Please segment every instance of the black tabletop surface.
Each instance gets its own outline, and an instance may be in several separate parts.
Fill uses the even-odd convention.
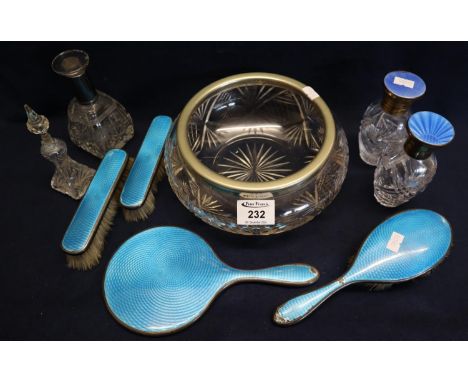
[[[387,291],[373,293],[358,285],[342,291],[299,325],[286,328],[275,326],[271,314],[280,303],[308,289],[257,284],[240,284],[224,291],[199,321],[182,332],[157,339],[164,340],[437,340],[468,339],[468,300],[466,289],[468,264],[467,237],[468,204],[465,199],[468,180],[466,149],[468,134],[466,113],[468,102],[468,44],[428,43],[75,43],[3,43],[0,63],[1,183],[1,297],[0,339],[67,340],[130,340],[149,339],[124,329],[107,313],[102,294],[102,280],[109,258],[125,240],[146,228],[162,225],[175,225],[191,230],[205,238],[222,260],[235,267],[254,268],[293,262],[308,262],[320,270],[321,277],[316,286],[322,285],[339,276],[346,268],[347,258],[353,255],[369,232],[380,222],[394,213],[409,208],[429,208],[444,215],[454,227],[454,246],[449,257],[429,278],[397,285]],[[315,88],[342,123],[350,144],[350,166],[342,190],[333,203],[315,220],[291,232],[269,237],[243,237],[217,230],[199,220],[181,205],[165,178],[161,183],[155,212],[143,223],[126,223],[121,214],[116,217],[114,227],[109,234],[100,266],[88,273],[67,269],[59,244],[78,202],[50,189],[53,167],[39,153],[40,139],[26,131],[23,104],[27,103],[50,119],[52,135],[65,139],[72,158],[97,168],[99,160],[70,143],[66,127],[66,111],[72,92],[67,81],[52,72],[49,61],[59,52],[71,48],[85,49],[91,57],[89,74],[97,88],[113,96],[128,109],[135,123],[135,137],[124,147],[130,155],[135,155],[152,118],[160,113],[175,117],[196,91],[213,81],[231,74],[253,71],[274,72],[292,77]],[[414,110],[431,110],[446,116],[456,127],[456,137],[452,144],[437,152],[438,172],[426,191],[407,204],[395,209],[381,207],[373,198],[373,169],[362,162],[358,155],[357,132],[362,113],[370,102],[381,97],[383,75],[395,69],[413,70],[427,82],[427,94],[414,106]]]

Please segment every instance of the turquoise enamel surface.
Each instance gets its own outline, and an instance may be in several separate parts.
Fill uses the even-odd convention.
[[[172,227],[158,227],[141,232],[125,242],[114,255],[109,263],[104,280],[104,295],[109,310],[119,323],[132,330],[143,334],[159,335],[177,331],[191,324],[199,318],[219,292],[236,282],[247,281],[260,281],[283,284],[306,285],[315,281],[318,277],[318,271],[311,266],[300,264],[287,265],[258,270],[239,270],[226,265],[216,256],[210,246],[199,236],[182,228]]]
[[[274,319],[278,324],[287,325],[300,321],[317,308],[320,304],[337,291],[350,284],[362,282],[369,283],[394,283],[409,280],[426,273],[439,264],[450,248],[452,237],[450,225],[444,217],[430,210],[410,210],[393,216],[376,227],[364,242],[355,261],[346,274],[337,280],[321,288],[288,301],[277,309]]]
[[[412,115],[408,121],[408,127],[412,135],[418,140],[431,146],[442,146],[451,142],[455,135],[454,127],[446,118],[436,113],[428,111],[421,111],[423,112],[418,112]]]
[[[125,183],[120,198],[120,203],[127,208],[139,208],[144,202],[151,185],[162,155],[163,150],[166,138],[171,129],[172,119],[166,116],[159,116],[154,118],[149,128]]]
[[[108,151],[101,162],[87,190],[66,231],[61,244],[63,250],[70,254],[79,254],[85,251],[89,244],[112,195],[125,166],[127,157],[125,151],[117,149],[113,149]]]

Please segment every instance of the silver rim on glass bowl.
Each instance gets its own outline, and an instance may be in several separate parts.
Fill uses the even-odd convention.
[[[229,232],[247,235],[268,235],[288,231],[306,223],[319,214],[331,203],[338,193],[346,176],[348,160],[348,147],[345,133],[336,123],[327,105],[313,89],[296,80],[276,74],[262,73],[246,73],[225,78],[211,84],[200,91],[189,101],[179,116],[165,145],[165,166],[172,189],[186,208],[208,224]]]
[[[182,111],[176,124],[177,143],[181,158],[186,166],[192,171],[215,186],[240,192],[253,193],[273,192],[297,185],[307,180],[317,173],[324,165],[332,152],[335,140],[336,131],[334,119],[326,103],[313,89],[298,81],[288,77],[275,74],[261,72],[240,74],[224,78],[205,87],[192,97]],[[297,93],[302,94],[310,100],[320,114],[324,127],[324,136],[319,150],[310,162],[295,171],[280,177],[271,179],[266,178],[261,181],[244,181],[225,176],[215,171],[202,162],[193,151],[189,139],[188,129],[192,116],[202,103],[214,95],[235,88],[244,86],[261,85],[266,83],[281,89],[290,90],[292,94]]]

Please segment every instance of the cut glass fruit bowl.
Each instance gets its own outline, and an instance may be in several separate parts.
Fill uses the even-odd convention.
[[[269,73],[247,73],[224,78],[204,88],[190,100],[174,123],[174,128],[166,143],[165,154],[166,169],[172,188],[182,203],[199,218],[215,227],[234,233],[249,235],[265,235],[279,233],[301,226],[315,217],[336,197],[346,176],[348,162],[348,146],[344,131],[336,125],[328,106],[313,89],[291,78]]]

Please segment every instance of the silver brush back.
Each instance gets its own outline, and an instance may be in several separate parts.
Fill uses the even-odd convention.
[[[107,152],[100,165],[69,225],[66,231],[61,244],[63,250],[70,255],[78,255],[84,252],[89,246],[98,227],[118,183],[120,177],[125,167],[127,159],[127,155],[124,150],[116,149],[112,149]]]

